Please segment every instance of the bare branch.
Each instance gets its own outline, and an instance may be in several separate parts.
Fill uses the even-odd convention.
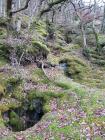
[[[51,3],[48,4],[48,7],[40,12],[40,16],[41,16],[45,13],[49,12],[53,7],[53,6],[57,5],[61,3],[63,3],[69,0],[58,0],[56,1],[55,1]]]
[[[15,14],[28,8],[28,7],[30,0],[26,0],[26,3],[24,7],[15,11],[11,11],[11,13],[10,11],[11,15]]]

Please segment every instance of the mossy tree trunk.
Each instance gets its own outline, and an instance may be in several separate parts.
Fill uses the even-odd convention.
[[[100,52],[100,48],[98,35],[95,29],[94,22],[94,20],[92,26],[94,36],[95,36],[96,49],[96,50],[99,54]]]
[[[7,0],[7,17],[11,19],[12,17],[12,11],[11,13],[12,9],[12,0]]]
[[[21,8],[18,9],[18,10],[12,11],[12,4],[13,4],[13,0],[6,0],[6,4],[7,4],[7,18],[8,18],[8,26],[10,29],[12,28],[13,29],[13,15],[24,10],[27,9],[30,1],[30,0],[26,0],[25,6]],[[11,28],[10,27],[11,27]]]

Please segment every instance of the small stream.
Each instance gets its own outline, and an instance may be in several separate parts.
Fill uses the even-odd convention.
[[[59,66],[60,69],[65,71],[67,67],[67,63],[61,62],[60,61]]]

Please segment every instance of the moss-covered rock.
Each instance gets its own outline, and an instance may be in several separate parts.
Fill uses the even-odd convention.
[[[83,79],[83,76],[84,78],[87,70],[88,72],[88,67],[86,65],[82,60],[71,57],[73,58],[69,59],[71,58],[67,59],[64,59],[59,62],[62,63],[66,63],[67,65],[67,69],[66,67],[65,73],[70,77],[74,79],[81,79],[79,80]]]
[[[87,58],[94,64],[96,64],[100,66],[105,66],[105,59],[104,52],[102,52],[98,53],[94,48],[87,48],[83,50],[83,55]]]

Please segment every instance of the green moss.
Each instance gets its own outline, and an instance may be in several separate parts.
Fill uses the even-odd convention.
[[[74,43],[79,44],[81,46],[83,45],[82,42],[83,42],[82,36],[76,36],[76,37],[73,37],[73,39],[72,40],[75,40],[75,42]],[[74,39],[75,38],[75,39]]]
[[[96,64],[100,66],[105,66],[105,60],[95,59],[97,60],[92,60],[92,63]]]
[[[7,45],[3,43],[0,43],[0,56],[1,60],[7,60],[8,61],[9,60],[9,56],[11,48],[12,47],[10,47]]]
[[[59,82],[57,83],[56,84],[56,85],[64,89],[65,90],[70,89],[70,88],[69,84]]]
[[[59,64],[59,61],[60,57],[54,55],[50,53],[49,53],[47,58],[48,60],[51,64]]]
[[[96,54],[90,54],[91,57],[95,59],[105,60],[103,59],[105,59],[102,55]]]
[[[6,18],[0,17],[0,25],[1,27],[5,27],[7,25],[8,21],[8,19]]]
[[[66,72],[67,75],[74,79],[80,79],[81,80],[85,75],[87,70],[88,73],[88,68],[84,62],[82,62],[82,60],[74,58],[70,58],[72,59],[67,59],[61,60],[61,63],[66,63],[67,64],[67,68],[65,72]]]
[[[72,125],[74,124],[68,125],[70,126],[66,126],[59,128],[61,127],[57,127],[60,125],[56,122],[55,122],[49,126],[50,131],[53,133],[54,139],[58,140],[62,139],[60,138],[60,134],[64,134],[65,137],[71,139],[80,140],[80,126],[79,125],[75,126]]]
[[[4,121],[2,117],[1,110],[0,112],[0,128],[4,127]]]
[[[0,87],[0,98],[5,95],[5,89],[1,84]]]
[[[24,56],[21,61],[22,64],[25,64],[26,62],[26,64],[30,62],[31,64],[31,58],[33,62],[36,58],[37,57],[41,58],[40,57],[42,58],[40,59],[45,58],[47,58],[47,56],[50,50],[48,48],[42,40],[34,40],[34,38],[31,42],[31,45],[28,45],[30,44],[19,46],[21,45],[18,46],[17,44],[16,49],[16,54],[18,58],[19,59],[23,53],[24,51]]]
[[[43,101],[43,108],[44,112],[49,112],[51,109],[51,105],[50,107],[49,101],[55,98],[57,99],[58,98],[62,99],[63,97],[64,99],[64,93],[56,93],[49,91],[45,92],[41,92],[34,90],[32,91],[30,91],[28,97],[29,101],[31,101],[33,99],[41,98]]]
[[[12,125],[15,131],[21,130],[20,131],[22,130],[24,125],[23,126],[23,122],[19,117],[14,111],[11,111],[10,114],[10,120],[9,121],[10,125]]]
[[[67,65],[67,69],[65,71],[66,76],[68,76],[73,79],[77,82],[82,84],[87,85],[90,87],[92,87],[105,88],[104,83],[105,79],[104,70],[105,70],[103,66],[104,66],[104,59],[102,59],[103,57],[96,52],[95,49],[90,49],[90,47],[87,51],[89,52],[89,55],[92,56],[92,60],[91,57],[90,58],[91,62],[95,64],[97,63],[97,64],[102,67],[98,67],[98,70],[95,65],[92,65],[89,61],[82,59],[78,58],[74,53],[74,57],[72,53],[73,52],[68,52],[62,53],[56,56],[51,54],[52,53],[49,53],[48,58],[47,58],[50,63],[53,64],[59,65],[59,63],[66,63]],[[101,59],[96,59],[96,58],[100,58]],[[93,58],[94,55],[94,60]]]
[[[46,20],[46,22],[47,30],[49,34],[53,34],[55,30],[55,27],[53,23],[48,20]]]
[[[5,100],[5,102],[1,104],[0,105],[0,128],[5,127],[5,126],[8,122],[8,121],[3,120],[2,113],[6,112],[7,111],[12,108],[16,108],[20,106],[20,103],[16,102],[14,102],[10,99],[6,99],[8,100]],[[13,125],[17,123],[17,126],[18,124],[20,128],[21,122],[19,125],[19,121],[15,119],[17,116],[13,111],[13,113],[9,115],[12,117],[10,118],[13,118],[13,120],[11,119],[11,121],[10,123],[14,124]]]
[[[29,97],[28,95],[29,100],[31,100],[35,98],[39,98],[38,97],[42,98],[46,101],[51,99],[52,98],[59,98],[63,96],[63,93],[56,93],[49,91],[45,92],[41,92],[34,90],[33,90],[29,92]]]
[[[4,59],[6,58],[0,57],[0,67],[1,67],[7,64],[8,62],[8,60]]]
[[[65,35],[65,40],[67,44],[68,42],[68,44],[72,42],[71,34],[69,34],[68,31]]]
[[[33,23],[31,27],[32,30],[36,29],[34,30],[37,31],[41,36],[46,37],[47,35],[46,25],[45,22],[41,21],[36,22],[38,21],[33,22]]]
[[[17,99],[19,101],[23,101],[25,98],[22,85],[21,85],[17,87],[16,87],[14,91],[12,93],[11,97]]]
[[[48,85],[52,82],[50,81],[49,80],[44,74],[42,70],[43,69],[37,68],[34,70],[33,69],[32,76],[32,81],[36,82],[37,83],[49,84]]]
[[[21,56],[23,52],[26,52],[29,46],[27,45],[20,45],[22,46],[18,45],[14,48],[16,48],[16,53],[19,58]]]
[[[79,49],[80,49],[80,45],[76,44],[69,44],[65,46],[59,45],[58,45],[54,48],[57,49],[58,52],[59,50],[60,54],[62,52],[63,53],[75,51]]]
[[[17,100],[22,101],[24,99],[23,86],[23,80],[19,78],[11,77],[7,77],[7,78],[4,82],[3,84],[5,88],[5,97],[9,97],[17,99]]]
[[[94,45],[95,47],[95,38],[94,34],[89,34],[87,37],[87,43],[88,45],[93,47]]]
[[[100,34],[98,35],[99,43],[101,46],[102,47],[104,47],[105,45],[105,35],[104,34]]]
[[[40,49],[38,50],[43,52],[44,50],[47,54],[50,50],[47,48],[47,46],[41,42],[37,41],[33,41],[32,43],[35,48],[36,46],[36,49]]]
[[[11,108],[15,108],[20,106],[20,103],[16,101],[13,101],[12,98],[7,98],[4,103],[1,103],[0,106],[0,111],[3,112],[7,111]]]
[[[90,49],[85,49],[83,53],[93,64],[96,64],[100,66],[105,66],[105,58],[103,54],[102,53],[100,54],[95,51],[96,50]]]
[[[20,94],[19,90],[20,92],[19,87],[21,83],[22,85],[22,80],[19,78],[9,77],[11,78],[7,78],[7,81],[6,79],[4,86],[5,84],[5,91],[7,95],[10,95],[12,92],[12,96],[14,92],[15,93],[18,91]]]
[[[22,80],[20,78],[16,78],[12,77],[8,79],[7,82],[9,84],[10,84],[15,87],[16,86],[22,83]]]

